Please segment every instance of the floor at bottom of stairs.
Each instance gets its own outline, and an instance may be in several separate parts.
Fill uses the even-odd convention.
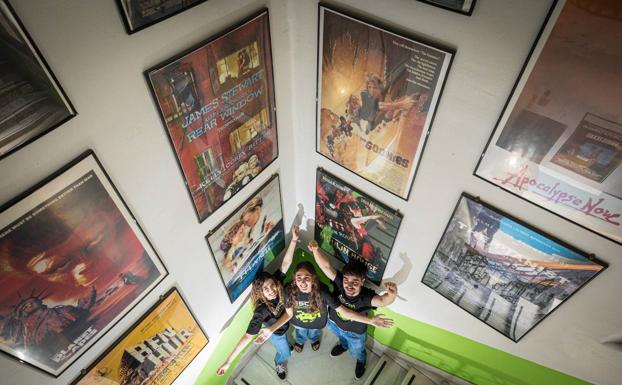
[[[339,341],[328,329],[323,329],[320,348],[317,352],[312,350],[310,344],[306,343],[301,354],[293,351],[288,363],[288,374],[286,380],[280,380],[276,374],[274,364],[275,351],[270,343],[266,343],[250,361],[232,383],[236,385],[274,385],[279,384],[290,385],[342,385],[363,384],[372,371],[379,357],[368,350],[367,369],[364,377],[359,380],[354,380],[355,361],[348,352],[334,358],[330,357],[331,348]],[[291,333],[288,340],[293,341]]]

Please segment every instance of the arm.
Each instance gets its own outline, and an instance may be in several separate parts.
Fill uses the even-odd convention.
[[[397,287],[395,283],[391,282],[385,282],[384,285],[388,291],[381,295],[376,295],[372,298],[371,305],[374,307],[380,307],[387,306],[393,303],[397,296]]]
[[[282,264],[280,269],[283,274],[286,274],[289,269],[291,265],[296,246],[296,245],[299,240],[300,232],[298,224],[292,227],[292,237],[288,248],[283,259]]]
[[[332,281],[334,281],[336,276],[336,271],[331,265],[329,261],[326,257],[320,250],[317,242],[313,239],[308,245],[309,250],[313,253],[314,258],[316,262],[327,277]]]
[[[344,306],[341,305],[335,309],[340,312],[344,316],[350,320],[363,323],[374,326],[378,327],[387,328],[393,326],[393,320],[382,315],[376,315],[371,317],[359,314]]]
[[[287,322],[293,317],[293,308],[286,308],[286,311],[279,318],[274,324],[269,327],[261,329],[255,341],[256,344],[262,344],[277,330]]]
[[[245,333],[241,338],[233,350],[229,355],[224,363],[218,369],[216,373],[219,376],[223,376],[230,366],[232,362],[235,358],[244,348],[251,340],[254,336],[250,334]]]

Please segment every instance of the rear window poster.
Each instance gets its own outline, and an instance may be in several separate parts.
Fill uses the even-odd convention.
[[[57,376],[73,362],[153,288],[167,273],[157,256],[92,153],[87,153],[71,166],[0,213],[0,302],[0,348],[5,352],[53,375]]]
[[[275,175],[255,193],[229,217],[208,234],[206,238],[231,302],[235,301],[251,283],[255,276],[265,268],[285,248],[284,229],[279,182],[278,175]]]
[[[372,282],[379,285],[383,277],[386,266],[402,220],[401,214],[353,188],[322,169],[317,169],[315,212],[315,238],[323,250],[345,263],[352,259],[358,260],[367,266],[367,278]]]
[[[531,229],[500,212],[464,194],[459,202],[424,275],[422,282],[490,326],[516,342],[569,297],[606,267],[587,258],[584,254]]]
[[[85,374],[71,384],[73,385],[88,384],[111,385],[129,385],[133,384],[150,385],[170,385],[208,343],[208,338],[195,319],[178,291],[174,288],[151,309],[102,355],[88,370]]]
[[[127,31],[131,34],[183,11],[201,3],[207,0],[118,0],[123,16]]]
[[[402,198],[407,199],[433,118],[452,57],[451,53],[395,34],[320,6],[320,31],[318,68],[317,151],[340,165]]]
[[[57,81],[7,2],[0,0],[0,159],[26,144],[74,117],[76,113]]]
[[[622,242],[621,218],[622,210],[622,112],[620,105],[622,94],[622,20],[611,15],[622,13],[622,2],[596,0],[588,2],[558,2],[554,7],[550,18],[500,119],[476,171],[477,175],[517,195],[618,243]]]
[[[200,222],[207,217],[256,176],[277,157],[277,137],[271,52],[269,33],[268,13],[264,12],[251,20],[168,63],[148,72],[149,78],[172,145],[175,151]]]

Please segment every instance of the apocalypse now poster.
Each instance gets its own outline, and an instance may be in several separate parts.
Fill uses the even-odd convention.
[[[202,45],[147,72],[165,126],[180,165],[199,220],[202,221],[253,179],[278,156],[274,89],[268,15],[266,11],[237,27]]]

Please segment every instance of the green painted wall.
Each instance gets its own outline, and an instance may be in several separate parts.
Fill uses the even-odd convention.
[[[396,326],[390,329],[369,328],[369,335],[379,343],[475,384],[490,385],[585,385],[589,383],[488,346],[447,331],[402,315],[387,308],[382,308],[377,311],[396,320]],[[222,377],[215,376],[216,371],[228,355],[245,331],[252,314],[250,303],[245,305],[235,317],[230,325],[223,333],[222,337],[194,385],[224,385],[238,360],[235,361],[226,375]],[[299,249],[294,257],[294,265],[303,260],[313,261],[310,255]],[[323,282],[328,283],[326,276],[321,276]]]

